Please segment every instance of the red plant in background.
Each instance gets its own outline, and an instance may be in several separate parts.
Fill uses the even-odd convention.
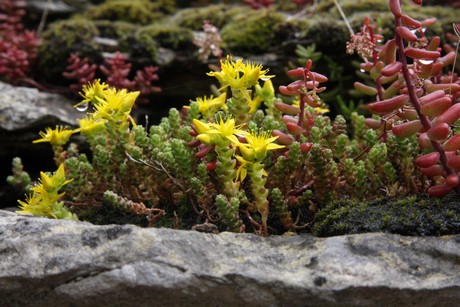
[[[107,77],[106,82],[110,85],[118,89],[126,89],[130,91],[135,87],[135,82],[128,79],[131,69],[132,64],[126,62],[128,58],[127,56],[123,55],[119,52],[116,52],[114,56],[110,58],[105,59],[105,64],[99,66],[100,71]]]
[[[146,102],[145,96],[154,93],[161,92],[161,88],[152,84],[155,81],[159,80],[157,73],[159,68],[155,66],[149,66],[145,67],[141,70],[137,70],[133,80],[130,79],[132,64],[127,62],[128,57],[117,51],[114,56],[106,59],[104,65],[99,65],[99,69],[106,77],[106,82],[117,89],[126,89],[130,91],[140,90],[142,97],[137,101]],[[64,78],[77,81],[69,85],[70,90],[74,92],[78,92],[84,84],[95,79],[96,71],[98,66],[89,62],[88,58],[80,59],[78,52],[70,55],[68,60],[70,64],[63,73]]]
[[[136,88],[140,91],[142,95],[148,95],[148,94],[161,92],[161,88],[152,84],[153,81],[158,81],[159,79],[157,73],[159,69],[158,67],[154,66],[149,66],[141,70],[136,71],[136,75],[134,80],[136,84]]]
[[[70,65],[66,67],[66,71],[62,75],[67,79],[73,79],[77,81],[69,85],[70,90],[77,92],[81,90],[82,86],[95,79],[95,76],[97,68],[97,64],[90,64],[88,58],[86,57],[82,59],[79,57],[79,53],[74,53],[69,56],[68,62],[70,62]]]
[[[36,60],[40,41],[34,31],[25,30],[21,22],[22,18],[25,14],[25,1],[2,0],[0,4],[0,78],[4,79],[11,84],[15,84],[26,83],[41,88],[41,86],[31,79],[27,77],[30,73],[31,67]]]

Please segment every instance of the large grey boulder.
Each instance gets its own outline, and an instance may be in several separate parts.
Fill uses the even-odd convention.
[[[33,128],[39,126],[44,126],[58,123],[62,124],[73,125],[77,125],[77,119],[83,115],[71,106],[78,101],[72,103],[69,99],[59,94],[40,92],[36,88],[22,87],[16,87],[0,81],[0,130],[13,131]]]
[[[168,229],[144,229],[127,225],[95,226],[87,223],[27,217],[0,210],[0,306],[311,306],[355,305],[360,306],[454,306],[460,301],[460,236],[440,237],[408,237],[379,233],[321,238],[316,238],[308,235],[260,237],[250,234],[222,233],[218,235]]]

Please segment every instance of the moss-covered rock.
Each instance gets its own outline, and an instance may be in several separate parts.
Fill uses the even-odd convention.
[[[151,23],[164,17],[165,13],[162,11],[162,7],[160,3],[152,2],[145,0],[112,0],[90,8],[84,13],[85,17],[92,20],[99,20],[122,21],[136,24],[145,25]]]
[[[287,15],[270,10],[256,10],[235,16],[232,22],[223,27],[221,33],[224,43],[224,48],[234,51],[259,53],[267,51],[271,47],[275,47],[281,43],[280,38],[276,34],[275,29],[286,20],[286,16]]]
[[[189,29],[182,27],[176,25],[171,23],[155,23],[155,24],[141,28],[138,32],[142,33],[141,37],[151,37],[155,39],[160,45],[167,48],[176,49],[181,49],[192,47],[193,36],[193,32]]]
[[[99,35],[106,38],[119,39],[124,37],[136,31],[141,26],[123,21],[120,21],[96,20],[94,23],[98,29],[100,34]]]
[[[141,62],[147,64],[155,63],[158,49],[158,45],[155,39],[151,34],[146,28],[140,28],[132,34],[128,36],[123,37],[120,41],[120,49],[129,53],[130,57],[138,62]]]
[[[398,199],[378,199],[367,203],[347,200],[341,200],[331,203],[319,212],[315,217],[314,234],[318,236],[330,236],[348,234],[371,232],[384,232],[395,233],[405,235],[444,235],[458,233],[460,226],[460,199],[458,195],[450,195],[444,198],[429,198],[425,196],[414,196]]]
[[[225,25],[233,21],[233,17],[238,14],[245,12],[250,12],[251,8],[240,6],[224,5],[220,5],[210,5],[206,7],[196,8],[190,8],[184,9],[180,11],[172,17],[171,21],[175,23],[180,26],[188,28],[192,30],[198,31],[202,31],[203,22],[207,21],[217,27],[221,28]]]
[[[316,44],[317,50],[325,53],[331,55],[343,54],[345,51],[346,43],[349,39],[349,33],[345,24],[342,20],[333,18],[328,15],[319,14],[310,19],[310,24],[304,36]]]
[[[341,0],[340,4],[346,16],[350,16],[353,14],[360,12],[368,12],[372,11],[383,12],[389,11],[388,0]],[[333,15],[339,16],[339,13],[335,5],[329,9],[329,13]]]
[[[55,22],[50,25],[48,29],[42,34],[42,43],[40,47],[38,56],[39,62],[39,68],[42,73],[42,76],[45,80],[54,82],[58,84],[62,84],[62,73],[69,64],[67,60],[72,53],[77,52],[83,57],[88,57],[92,62],[96,62],[100,60],[100,51],[98,46],[93,41],[93,37],[100,35],[96,26],[91,20],[78,18]]]

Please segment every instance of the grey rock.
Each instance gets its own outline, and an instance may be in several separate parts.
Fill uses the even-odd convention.
[[[58,123],[72,125],[77,125],[77,119],[83,115],[72,107],[73,102],[61,95],[57,94],[40,92],[35,88],[21,87],[15,87],[5,83],[0,82],[0,128],[8,131],[12,131],[22,129],[27,129],[39,126],[43,126],[52,125]]]
[[[95,226],[85,222],[65,221],[23,216],[0,210],[0,306],[245,306],[377,306],[452,306],[458,304],[460,297],[460,236],[438,237],[405,237],[397,235],[374,233],[323,238],[316,238],[308,235],[260,237],[250,234],[222,233],[218,235],[168,229],[144,229],[128,225]]]

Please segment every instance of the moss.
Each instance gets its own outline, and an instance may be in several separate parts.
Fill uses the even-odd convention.
[[[93,22],[97,27],[101,36],[103,37],[117,39],[124,37],[136,31],[140,26],[134,24],[122,21],[97,20]]]
[[[175,23],[180,26],[188,28],[192,30],[198,31],[202,31],[203,22],[206,20],[215,26],[221,28],[232,20],[234,16],[240,13],[250,10],[246,7],[227,5],[210,5],[202,8],[190,8],[182,10],[172,17],[171,21]]]
[[[136,215],[135,213],[127,211],[106,203],[104,203],[100,206],[96,207],[86,210],[80,211],[78,216],[80,220],[89,222],[96,225],[101,225],[116,224],[120,225],[131,224],[136,225],[142,227],[148,227],[148,222],[145,215]]]
[[[112,0],[90,8],[84,14],[88,19],[95,20],[123,21],[135,24],[145,25],[164,17],[164,14],[161,10],[161,6],[157,3],[153,3],[147,0]]]
[[[132,34],[121,39],[120,42],[120,49],[127,51],[132,59],[136,59],[138,62],[151,63],[156,61],[156,58],[158,49],[158,45],[156,41],[146,29],[147,28],[140,28]]]
[[[42,34],[42,43],[39,50],[39,67],[42,72],[42,78],[47,79],[57,78],[57,80],[52,80],[59,84],[62,79],[61,74],[68,65],[67,60],[72,52],[79,52],[81,57],[88,57],[93,62],[100,60],[100,51],[97,45],[93,43],[93,38],[99,35],[99,31],[92,21],[85,19],[78,18],[68,20],[58,21],[50,25],[48,29]]]
[[[328,205],[315,216],[315,222],[313,233],[318,236],[328,236],[379,231],[380,232],[398,233],[404,235],[433,235],[437,236],[457,233],[460,226],[460,210],[458,205],[460,200],[457,195],[449,195],[442,199],[434,199],[419,195],[406,198],[394,199],[378,199],[367,203],[344,200],[339,200]]]
[[[257,10],[238,15],[233,19],[232,23],[228,24],[222,29],[221,33],[224,43],[224,47],[235,51],[251,52],[258,53],[266,51],[269,47],[278,45],[282,42],[278,40],[274,30],[287,19],[284,14],[266,10]]]
[[[389,11],[388,0],[344,0],[339,2],[346,16],[349,16],[355,13],[360,12],[366,12],[373,11],[384,12]],[[335,16],[340,17],[339,13],[335,5],[329,9],[330,14]]]
[[[173,24],[167,23],[159,23],[144,27],[137,32],[142,32],[143,36],[149,36],[155,39],[161,46],[174,49],[182,49],[193,46],[192,42],[193,38],[193,32],[189,29],[177,26]]]
[[[311,23],[306,33],[306,37],[316,43],[317,51],[327,52],[327,54],[344,54],[346,43],[349,38],[349,34],[346,25],[339,19],[332,18],[328,15],[318,14],[309,22]]]

